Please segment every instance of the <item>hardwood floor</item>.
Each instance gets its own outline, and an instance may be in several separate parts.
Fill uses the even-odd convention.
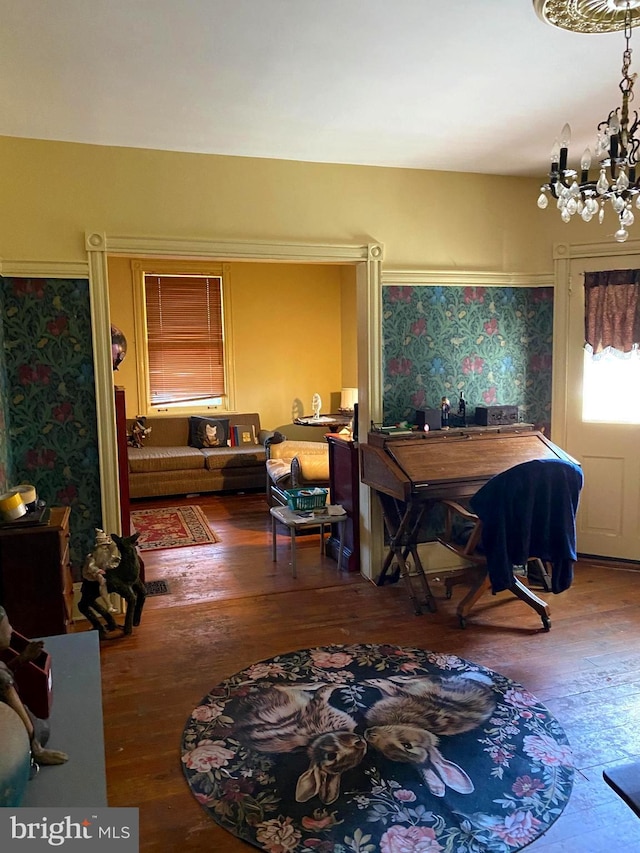
[[[264,495],[233,495],[136,502],[135,508],[193,503],[202,507],[221,541],[213,545],[145,552],[146,580],[167,580],[171,593],[148,598],[140,627],[128,638],[101,643],[106,758],[109,805],[140,807],[140,851],[221,851],[234,853],[253,849],[217,826],[191,795],[180,766],[181,732],[192,710],[213,685],[253,662],[299,648],[336,643],[385,642],[453,653],[501,672],[527,687],[545,703],[563,725],[575,753],[578,772],[569,805],[548,833],[526,849],[540,853],[591,853],[640,850],[640,821],[602,780],[603,768],[640,758],[640,570],[581,561],[577,566],[573,586],[562,595],[542,594],[552,608],[552,630],[546,634],[536,613],[507,593],[481,600],[464,631],[458,627],[454,609],[464,590],[457,588],[450,602],[435,585],[439,612],[415,617],[406,591],[399,585],[379,588],[355,574],[338,573],[334,561],[320,557],[317,535],[301,537],[298,546],[298,579],[292,580],[288,564],[288,532],[278,534],[278,563],[271,562],[270,520]]]

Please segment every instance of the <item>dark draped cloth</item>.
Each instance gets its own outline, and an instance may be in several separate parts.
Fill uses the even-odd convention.
[[[585,273],[585,342],[587,349],[595,355],[605,352],[628,353],[637,348],[640,342],[640,270],[612,270]]]
[[[474,496],[469,503],[482,522],[482,546],[486,557],[488,573],[494,593],[510,588],[513,583],[513,566],[525,565],[529,558],[536,557],[552,564],[552,593],[559,593],[567,589],[573,581],[573,566],[576,559],[576,525],[575,520],[583,478],[582,469],[576,464],[557,459],[544,459],[521,463],[492,478]]]

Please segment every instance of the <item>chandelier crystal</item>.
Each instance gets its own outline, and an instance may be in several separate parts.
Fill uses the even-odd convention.
[[[637,110],[630,115],[629,105],[633,98],[633,88],[637,75],[630,73],[631,57],[632,8],[640,5],[640,0],[603,0],[611,7],[624,10],[624,34],[626,42],[622,63],[622,79],[619,85],[623,102],[598,124],[594,153],[588,147],[582,155],[579,172],[568,167],[568,153],[571,137],[570,125],[565,124],[551,151],[549,181],[543,185],[537,203],[539,208],[546,209],[553,198],[563,221],[568,223],[575,216],[580,216],[586,223],[596,216],[601,225],[605,219],[605,211],[610,207],[617,218],[619,227],[614,234],[616,241],[623,242],[628,238],[628,229],[635,220],[634,207],[640,211],[640,176],[638,168],[640,141],[637,136],[640,123]],[[596,170],[591,170],[595,160]]]

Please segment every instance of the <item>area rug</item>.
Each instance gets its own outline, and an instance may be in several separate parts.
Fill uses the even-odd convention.
[[[297,651],[256,663],[213,688],[193,711],[182,735],[182,766],[193,795],[219,825],[257,848],[274,853],[508,853],[520,850],[545,832],[561,814],[574,784],[572,754],[562,727],[543,704],[525,688],[498,673],[452,655],[386,645],[341,645]]]
[[[206,516],[199,506],[177,506],[142,510],[134,510],[130,512],[131,524],[140,535],[137,546],[143,551],[207,544],[218,542],[218,538],[209,526]]]

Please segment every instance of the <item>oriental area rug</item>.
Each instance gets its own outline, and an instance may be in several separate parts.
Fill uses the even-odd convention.
[[[205,513],[199,506],[176,506],[142,510],[131,510],[130,517],[133,529],[140,534],[138,546],[142,551],[216,543],[219,539],[209,526]]]
[[[218,825],[261,850],[279,853],[515,853],[543,834],[560,815],[571,793],[574,771],[571,751],[561,725],[534,695],[507,677],[455,656],[412,648],[370,644],[333,646],[296,651],[254,664],[213,688],[193,711],[182,735],[182,764],[190,790]]]

